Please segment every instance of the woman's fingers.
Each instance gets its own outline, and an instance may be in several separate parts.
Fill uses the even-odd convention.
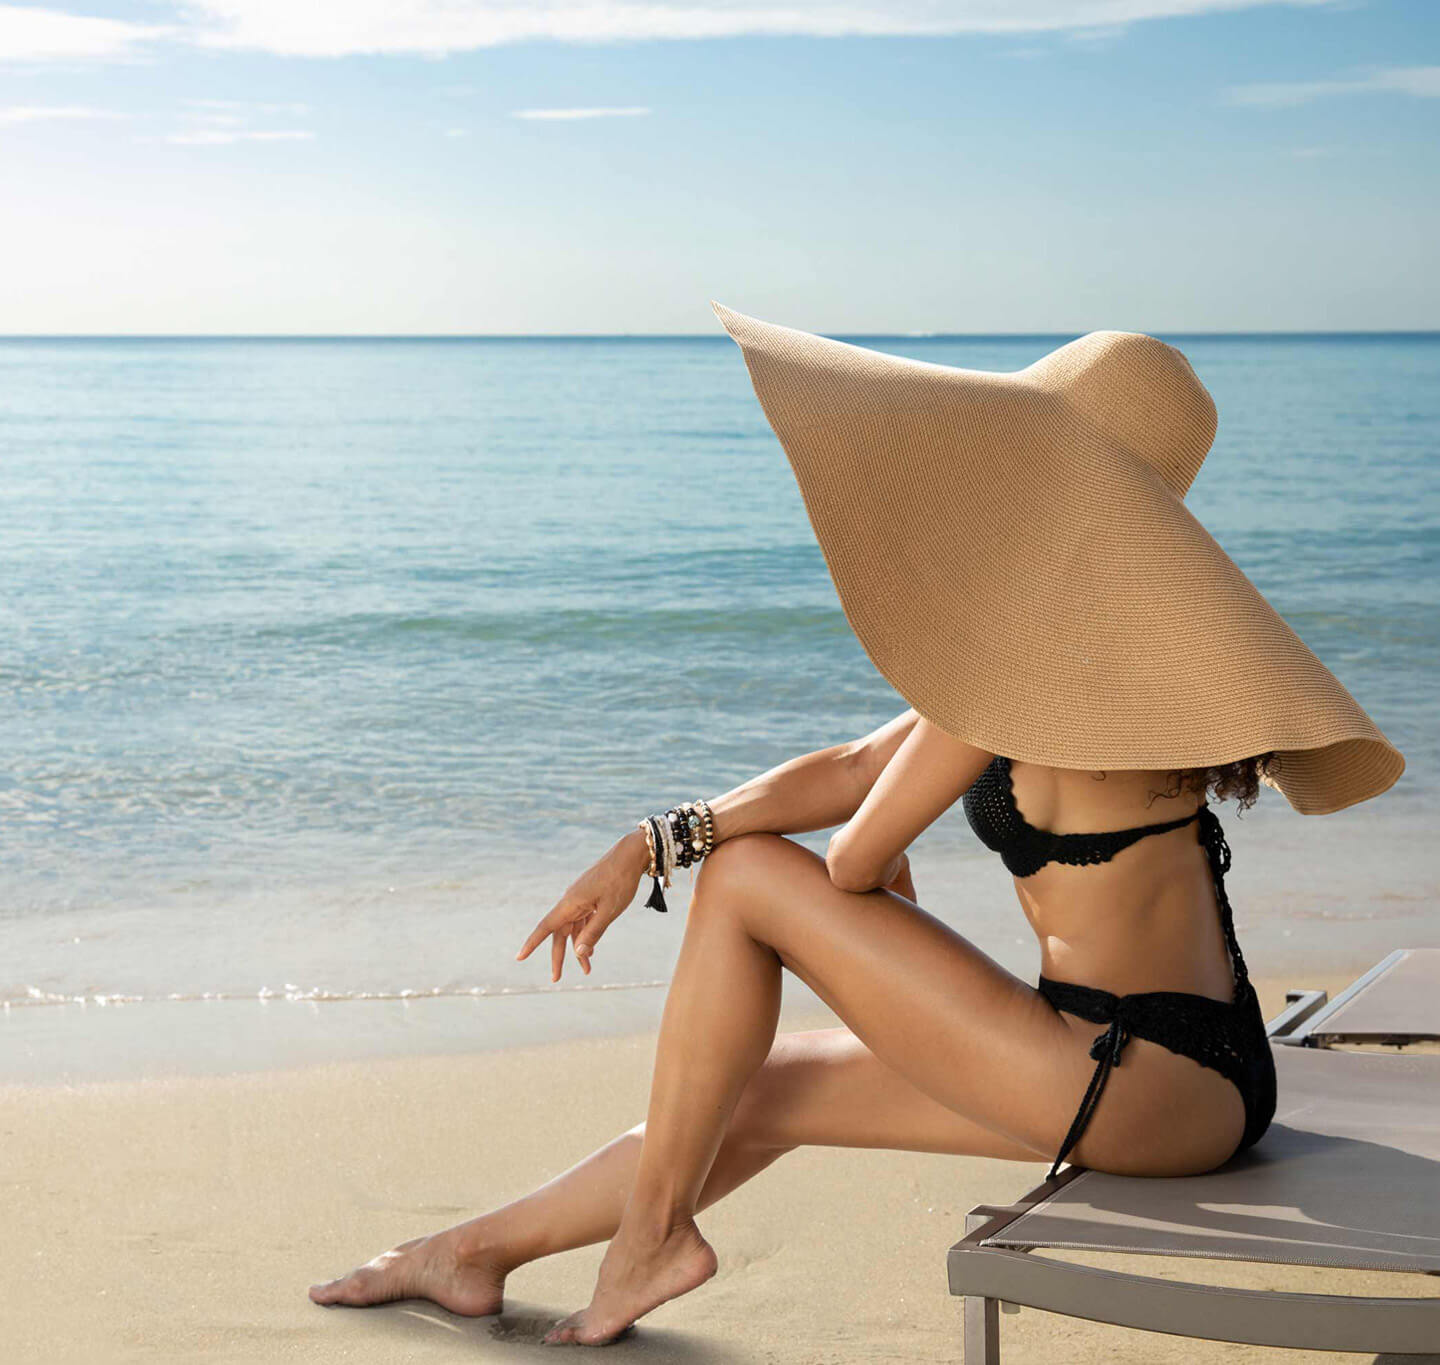
[[[591,910],[576,918],[570,926],[570,936],[574,952],[584,974],[588,975],[591,970],[591,960],[595,945],[608,923],[601,915]]]
[[[584,923],[577,926],[578,931],[575,935],[574,943],[575,953],[583,968],[588,974],[595,945],[608,926],[608,921],[597,913],[592,913]]]
[[[583,973],[589,973],[596,943],[607,927],[630,903],[639,884],[640,874],[636,867],[634,841],[627,838],[618,842],[594,865],[572,883],[560,900],[532,931],[516,955],[516,961],[525,960],[549,935],[551,939],[552,979],[558,980],[563,968],[566,938],[571,940]]]
[[[606,922],[592,907],[577,908],[574,903],[563,901],[542,919],[516,955],[516,960],[524,960],[547,935],[551,938],[551,964],[552,980],[559,980],[563,969],[567,941],[573,942],[577,960],[585,974],[589,973],[594,946],[604,929]]]
[[[556,912],[552,911],[544,917],[526,939],[516,956],[517,961],[525,959],[552,931]]]
[[[908,855],[901,854],[899,873],[884,888],[902,896],[915,902],[916,896]]]
[[[567,941],[577,934],[590,916],[588,911],[576,912],[562,903],[544,917],[528,937],[516,956],[516,960],[524,960],[548,936],[551,940],[551,966],[552,980],[559,980],[563,967]],[[588,971],[588,963],[582,959],[582,968]]]
[[[516,956],[516,960],[524,960],[546,937],[558,932],[563,933],[567,932],[569,923],[576,918],[577,912],[567,899],[563,899],[541,919],[535,928],[527,938]]]
[[[551,931],[551,957],[552,981],[558,981],[562,975],[567,943],[575,940],[577,957],[583,971],[588,975],[589,969],[588,958],[593,942],[591,938],[582,955],[578,946],[579,935],[594,920],[593,911],[583,911],[578,914],[569,911]],[[542,922],[541,928],[555,921],[560,912],[556,910]]]
[[[570,921],[555,932],[552,942],[552,980],[559,980],[563,970],[567,942],[576,944],[576,956],[583,972],[588,975],[590,968],[588,959],[589,947],[585,948],[583,955],[578,945],[578,937],[587,917],[583,915]]]

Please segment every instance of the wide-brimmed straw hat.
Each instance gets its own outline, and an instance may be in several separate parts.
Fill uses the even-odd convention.
[[[923,718],[987,752],[1049,766],[1093,770],[1202,768],[1275,751],[1278,760],[1265,780],[1303,814],[1336,812],[1388,789],[1404,771],[1404,757],[1190,512],[1183,500],[1215,436],[1215,403],[1180,350],[1147,334],[1099,330],[1070,341],[1016,373],[972,370],[900,357],[753,318],[711,301],[718,318],[739,345],[761,405],[788,457],[846,617],[876,668]]]

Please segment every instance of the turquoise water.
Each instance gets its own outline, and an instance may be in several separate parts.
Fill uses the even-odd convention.
[[[0,1001],[504,990],[549,982],[541,963],[513,964],[513,950],[572,877],[647,811],[726,788],[797,753],[859,735],[905,708],[848,631],[784,455],[764,419],[733,341],[706,338],[0,340],[0,741],[7,759],[0,780]],[[1409,836],[1434,824],[1440,705],[1440,335],[1165,336],[1184,350],[1220,405],[1218,440],[1188,499],[1197,516],[1408,757],[1407,774],[1377,802],[1305,821],[1269,790],[1231,837],[1261,953],[1320,951],[1311,924],[1341,924],[1361,957],[1407,928],[1434,941],[1435,858]],[[919,894],[997,956],[1034,957],[1005,879],[955,808],[916,845]],[[878,349],[975,369],[1016,370],[1069,338],[847,337]],[[616,932],[606,981],[660,979],[678,941],[680,915],[663,921],[638,903]],[[1379,876],[1403,923],[1382,928],[1357,896]],[[1232,884],[1243,938],[1248,912]]]

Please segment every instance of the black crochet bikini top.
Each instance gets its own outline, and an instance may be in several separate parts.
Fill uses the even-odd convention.
[[[1015,805],[1009,758],[997,755],[963,797],[963,808],[970,826],[987,848],[1000,853],[1006,868],[1016,877],[1027,877],[1051,861],[1078,865],[1103,863],[1114,857],[1120,850],[1146,836],[1176,828],[1195,820],[1207,807],[1206,802],[1189,815],[1176,819],[1122,830],[1087,833],[1055,833],[1037,828],[1026,822]]]

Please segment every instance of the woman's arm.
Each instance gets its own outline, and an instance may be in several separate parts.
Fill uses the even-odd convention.
[[[823,829],[851,820],[920,718],[912,709],[862,738],[792,758],[710,801],[716,843],[746,832],[766,831],[784,833]],[[573,939],[583,972],[590,972],[589,956],[606,927],[629,906],[650,859],[643,830],[634,826],[572,884],[526,939],[515,958],[522,961],[547,937],[551,938],[552,981],[560,980],[567,939]]]
[[[889,885],[899,873],[905,851],[916,837],[968,790],[994,756],[919,718],[910,729],[870,788],[853,817],[830,839],[825,858],[832,882],[841,889],[862,892]]]
[[[708,802],[713,816],[715,844],[745,832],[800,833],[841,825],[853,817],[886,765],[920,718],[913,708],[883,725],[866,736],[789,759]]]

